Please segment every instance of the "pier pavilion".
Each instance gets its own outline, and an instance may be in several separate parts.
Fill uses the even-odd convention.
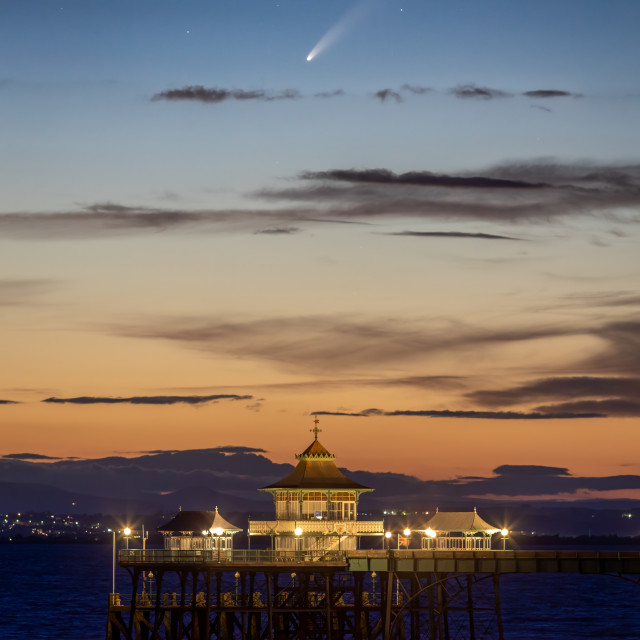
[[[360,494],[374,490],[346,477],[336,466],[335,457],[318,440],[318,419],[315,419],[314,440],[301,454],[296,455],[298,463],[294,470],[284,478],[262,489],[273,496],[275,509],[275,519],[271,521],[249,521],[249,536],[266,535],[271,537],[273,549],[277,551],[327,551],[357,549],[360,536],[384,536],[383,521],[357,521]]]
[[[214,511],[186,511],[180,510],[176,516],[166,524],[157,528],[164,536],[164,549],[173,550],[209,550],[214,549],[220,551],[233,550],[233,535],[241,531],[241,529],[230,523],[219,514],[217,505]]]

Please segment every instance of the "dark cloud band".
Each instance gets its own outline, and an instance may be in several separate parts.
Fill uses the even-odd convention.
[[[165,405],[186,404],[195,405],[216,402],[220,400],[250,400],[254,397],[250,395],[220,394],[219,395],[197,396],[150,396],[128,397],[124,398],[116,397],[86,397],[62,398],[50,397],[41,402],[57,404],[76,404],[80,405],[103,404],[122,404],[145,405]]]

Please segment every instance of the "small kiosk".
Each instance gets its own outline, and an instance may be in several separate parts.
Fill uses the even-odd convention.
[[[170,550],[213,550],[224,551],[233,549],[233,535],[241,531],[241,529],[230,523],[220,515],[216,506],[215,511],[180,511],[172,520],[157,529],[164,535],[164,548]]]
[[[425,522],[422,529],[416,530],[423,534],[422,541],[422,548],[432,550],[490,550],[493,535],[502,530],[488,523],[478,515],[475,508],[469,512],[440,512],[437,508],[435,514]]]

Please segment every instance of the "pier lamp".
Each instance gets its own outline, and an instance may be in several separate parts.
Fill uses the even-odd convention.
[[[300,536],[302,535],[302,528],[298,527],[296,527],[294,531],[295,537],[296,535],[295,542],[295,549],[296,551],[301,550]]]
[[[500,533],[501,533],[503,546],[503,550],[506,550],[506,540],[508,536],[509,532],[505,527],[504,529],[502,529]]]
[[[123,531],[126,543],[126,548],[128,551],[129,547],[129,538],[132,532],[130,528],[128,527],[126,527]]]
[[[389,543],[391,536],[392,538],[392,534],[390,531],[386,531],[384,535],[384,537],[386,540],[386,544],[387,550],[389,547]]]
[[[411,531],[409,528],[405,528],[402,533],[404,534],[407,550],[409,547],[409,536],[411,535]],[[401,538],[400,537],[400,533],[398,533],[398,551],[400,548],[400,542]]]
[[[432,541],[434,541],[436,536],[436,532],[432,529],[429,526],[425,532],[429,539],[429,547],[430,549],[432,545]]]

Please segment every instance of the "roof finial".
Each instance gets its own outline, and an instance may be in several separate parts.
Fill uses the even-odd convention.
[[[215,508],[215,512],[218,513],[218,507],[216,504]]]
[[[319,420],[316,415],[315,417],[314,422],[315,423],[315,427],[313,429],[309,430],[314,433],[315,437],[316,442],[317,441],[318,433],[322,431],[322,430],[318,428]]]

